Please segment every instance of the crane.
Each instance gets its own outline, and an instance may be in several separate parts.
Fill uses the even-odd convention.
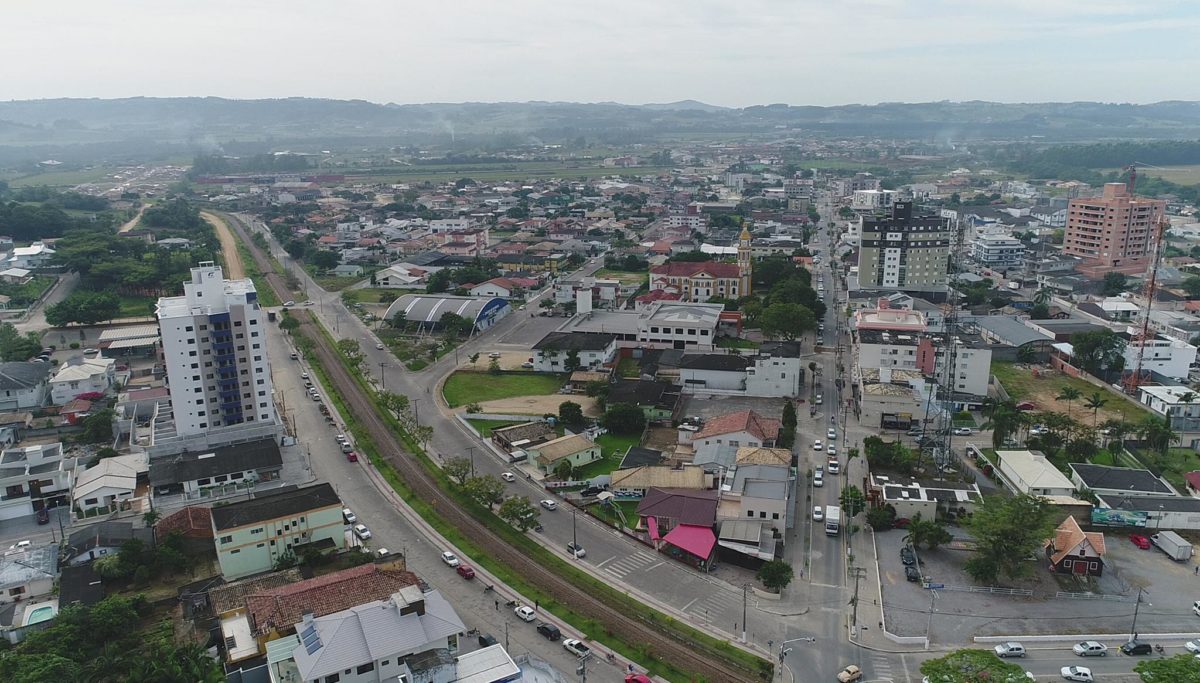
[[[1145,301],[1140,329],[1130,337],[1130,343],[1137,345],[1136,358],[1133,371],[1126,374],[1122,382],[1125,392],[1130,395],[1136,395],[1138,386],[1143,382],[1143,362],[1146,345],[1157,336],[1150,329],[1150,316],[1157,288],[1157,276],[1166,233],[1169,223],[1164,210],[1148,235],[1147,252],[1151,257],[1147,272],[1143,281],[1142,296]],[[1133,196],[1136,178],[1137,161],[1127,167],[1129,177],[1127,183],[1129,194]],[[1158,168],[1145,164],[1141,165],[1153,168]],[[1134,212],[1130,211],[1130,222]]]

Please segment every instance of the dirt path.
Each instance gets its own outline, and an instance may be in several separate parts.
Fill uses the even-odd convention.
[[[207,212],[201,212],[201,216],[213,225],[220,243],[225,263],[225,277],[229,279],[240,279],[246,277],[240,253],[237,248],[237,241],[225,221],[214,214]]]
[[[119,228],[119,233],[125,233],[134,228],[140,220],[147,206],[143,205],[138,211],[136,215]]]

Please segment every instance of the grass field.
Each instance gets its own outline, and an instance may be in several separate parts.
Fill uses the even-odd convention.
[[[8,181],[9,185],[14,188],[29,186],[73,186],[85,183],[91,183],[104,181],[115,171],[112,169],[100,168],[91,169],[42,173],[13,178]]]
[[[1083,406],[1084,399],[1099,391],[1107,401],[1106,405],[1098,411],[1098,421],[1102,422],[1108,419],[1120,419],[1137,422],[1148,412],[1111,390],[1103,389],[1083,380],[1052,371],[1046,374],[1046,368],[1039,366],[1039,376],[1035,377],[1029,366],[1005,362],[992,362],[991,370],[1015,401],[1031,401],[1037,404],[1038,410],[1068,413],[1086,424],[1092,423],[1093,414]],[[1073,402],[1069,408],[1066,402],[1057,400],[1057,396],[1068,386],[1079,390],[1084,398]]]
[[[578,479],[589,479],[604,474],[608,474],[617,469],[626,452],[630,447],[640,445],[640,435],[625,435],[603,434],[594,441],[601,447],[602,458],[578,469],[574,476]]]
[[[594,273],[595,278],[608,279],[614,279],[619,281],[623,284],[634,285],[640,285],[647,281],[648,274],[644,273],[621,271],[602,268]]]
[[[486,372],[476,372],[460,371],[451,375],[445,382],[443,393],[449,406],[456,407],[471,403],[526,396],[554,395],[563,384],[563,379],[557,375],[545,374],[519,373],[494,375]]]
[[[1185,185],[1195,185],[1200,184],[1200,165],[1182,165],[1156,168],[1142,167],[1137,168],[1137,174],[1156,177],[1172,182]],[[1125,169],[1102,169],[1106,172],[1122,171]]]
[[[347,304],[352,303],[389,303],[397,298],[401,295],[408,292],[404,290],[376,288],[361,288],[343,291],[342,298]]]
[[[1189,472],[1200,469],[1200,454],[1189,448],[1180,448],[1176,447],[1169,449],[1165,456],[1146,450],[1140,450],[1135,453],[1140,460],[1152,470],[1159,473],[1178,490],[1186,495],[1187,487],[1184,475]]]
[[[154,316],[156,300],[155,297],[143,296],[120,295],[120,310],[119,317],[125,318],[132,317],[139,317]]]
[[[467,422],[479,432],[480,436],[485,439],[490,438],[493,430],[520,423],[509,420],[496,420],[474,419],[468,419]]]
[[[635,528],[638,521],[638,517],[636,511],[640,501],[624,500],[622,501],[614,501],[613,504],[620,508],[625,520],[631,529]],[[607,505],[596,504],[589,507],[588,511],[597,518],[614,525],[619,525],[622,519]]]
[[[328,291],[340,291],[365,279],[371,277],[365,272],[363,276],[342,277],[325,275],[313,276],[313,279],[319,286]]]

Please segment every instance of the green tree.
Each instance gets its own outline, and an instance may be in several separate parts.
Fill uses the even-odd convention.
[[[521,531],[527,531],[539,524],[539,513],[535,506],[531,504],[528,498],[523,496],[512,496],[502,502],[497,512],[498,516]]]
[[[1054,524],[1051,518],[1052,511],[1045,499],[1027,494],[1020,494],[1010,498],[997,495],[986,496],[965,524],[976,539],[976,551],[965,565],[965,571],[979,583],[993,585],[1002,576],[1013,580],[1031,573],[1034,564],[1028,560],[1053,533]]]
[[[866,518],[867,523],[874,531],[881,531],[891,529],[894,525],[896,517],[896,512],[894,507],[890,505],[879,507],[873,507],[867,511]]]
[[[488,372],[493,375],[497,375],[501,373],[501,368],[499,363],[499,359],[495,358],[489,359]]]
[[[339,351],[348,358],[359,355],[360,351],[360,344],[357,339],[349,338],[345,338],[337,340],[336,345]]]
[[[572,401],[566,401],[559,404],[558,417],[560,421],[567,425],[581,425],[584,421],[584,417],[582,408],[579,404]]]
[[[777,593],[782,591],[792,581],[794,574],[792,566],[787,562],[780,560],[771,560],[764,563],[757,573],[756,578],[769,590]]]
[[[1072,403],[1082,397],[1082,393],[1079,389],[1069,386],[1065,386],[1056,397],[1056,400],[1065,401],[1068,406],[1068,417],[1071,417],[1072,407]]]
[[[447,459],[443,464],[443,472],[460,486],[464,485],[470,476],[473,469],[470,459],[466,457],[456,456]]]
[[[475,501],[491,509],[497,500],[501,498],[505,489],[504,482],[495,476],[489,474],[467,478],[463,485],[464,492]]]
[[[941,683],[1019,683],[1027,680],[1024,670],[1021,666],[999,659],[991,650],[971,649],[961,649],[939,658],[927,660],[920,665],[920,672],[930,681]]]
[[[635,405],[624,403],[619,403],[609,406],[602,418],[603,425],[610,431],[616,434],[638,434],[644,429],[646,422],[645,415],[641,408]]]
[[[105,409],[91,414],[82,421],[83,430],[78,439],[85,443],[111,443],[113,439],[112,422],[115,415],[113,409]]]
[[[571,479],[574,468],[568,459],[564,459],[556,463],[553,469],[553,471],[555,478],[561,481],[566,481]]]
[[[298,319],[290,315],[285,313],[282,317],[279,323],[280,329],[287,333],[291,334],[295,330],[300,327],[300,323]]]
[[[572,348],[567,351],[566,358],[564,362],[564,368],[566,372],[574,372],[579,366],[579,353],[577,349]]]
[[[1148,448],[1164,456],[1168,453],[1171,444],[1179,440],[1179,434],[1172,429],[1169,418],[1152,415],[1147,415],[1138,426],[1137,432]]]
[[[83,291],[73,293],[62,301],[47,308],[45,312],[47,323],[56,327],[64,326],[73,322],[85,325],[93,325],[99,322],[116,318],[120,311],[120,300],[117,295],[109,292],[95,292]]]
[[[936,549],[940,545],[950,542],[953,538],[952,534],[946,530],[943,524],[935,519],[925,520],[920,513],[916,513],[909,523],[904,541],[916,547],[923,544],[930,550]]]
[[[480,357],[480,353],[476,352],[468,357],[468,359],[471,364],[473,369],[475,368],[476,364]]]
[[[1033,306],[1030,311],[1030,317],[1034,320],[1045,320],[1050,318],[1050,314],[1049,307],[1045,304],[1038,303]]]
[[[839,496],[839,502],[842,509],[845,510],[847,518],[853,517],[860,513],[866,506],[866,500],[862,491],[855,485],[849,485],[842,490]]]
[[[1106,371],[1121,371],[1124,367],[1124,358],[1123,353],[1126,343],[1120,336],[1108,329],[1074,334],[1071,338],[1076,364],[1088,373],[1099,376]]]
[[[763,334],[767,336],[780,338],[790,341],[808,331],[816,329],[816,319],[812,311],[800,304],[774,303],[764,309],[760,317],[760,324]]]
[[[336,252],[327,250],[315,250],[307,255],[307,259],[310,264],[316,268],[323,271],[329,270],[336,267],[340,261],[340,254]]]
[[[41,341],[37,334],[31,332],[24,335],[20,334],[12,323],[5,322],[0,325],[0,361],[8,362],[17,361],[25,361],[37,355],[42,348]]]
[[[1200,276],[1191,275],[1183,280],[1182,287],[1187,293],[1189,299],[1196,299],[1200,298]]]
[[[1088,396],[1085,402],[1085,407],[1093,411],[1093,427],[1095,427],[1098,419],[1098,410],[1108,403],[1107,399],[1103,398],[1102,394],[1097,391]]]
[[[1033,347],[1027,345],[1023,345],[1018,347],[1016,355],[1018,361],[1022,363],[1032,363],[1036,361],[1036,352]]]
[[[162,514],[156,510],[150,510],[142,514],[142,520],[145,527],[152,527],[162,518]]]
[[[1126,276],[1119,272],[1107,272],[1103,279],[1102,291],[1107,296],[1115,296],[1127,290]]]
[[[1139,675],[1142,681],[1149,683],[1200,683],[1200,669],[1191,653],[1182,653],[1172,657],[1143,660],[1134,666],[1133,671]]]

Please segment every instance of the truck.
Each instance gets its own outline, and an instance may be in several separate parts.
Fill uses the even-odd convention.
[[[1150,536],[1151,542],[1174,560],[1179,561],[1186,561],[1190,559],[1194,552],[1193,546],[1173,531],[1161,531]]]
[[[837,536],[840,531],[840,511],[839,507],[830,505],[825,507],[825,532],[827,536]]]

